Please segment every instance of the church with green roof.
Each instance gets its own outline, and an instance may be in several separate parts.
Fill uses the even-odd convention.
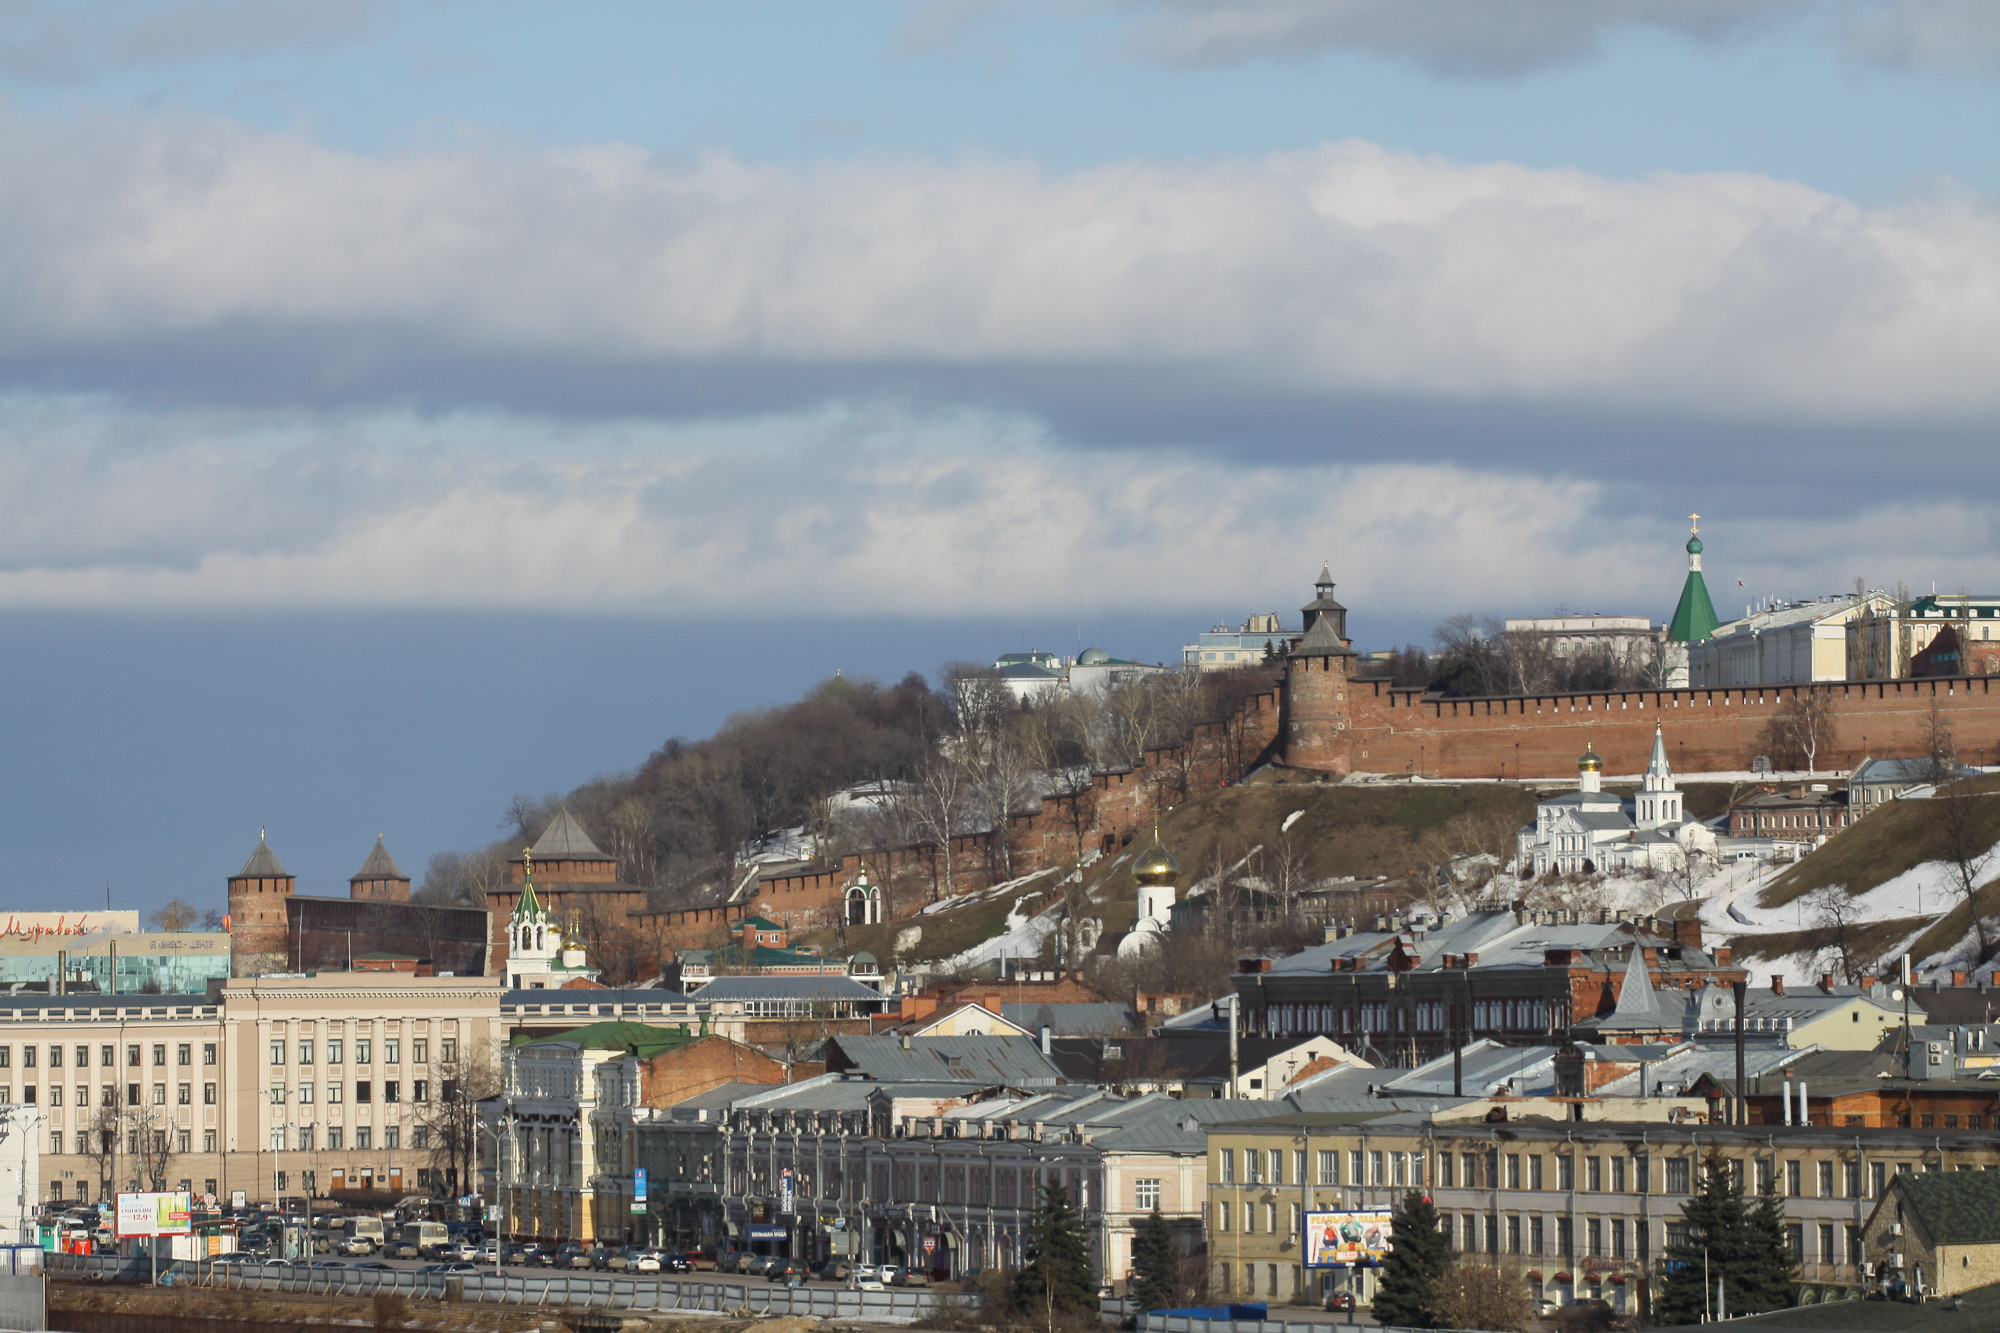
[[[1702,569],[1703,544],[1699,538],[1698,515],[1690,515],[1691,534],[1685,548],[1688,556],[1688,569],[1678,604],[1667,628],[1663,651],[1664,683],[1670,688],[1686,688],[1689,684],[1689,645],[1705,641],[1713,636],[1720,623],[1704,580]]]

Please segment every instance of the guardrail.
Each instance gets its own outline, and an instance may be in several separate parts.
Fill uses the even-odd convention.
[[[908,1323],[935,1311],[940,1297],[929,1291],[852,1291],[841,1287],[752,1282],[711,1282],[612,1275],[548,1274],[419,1274],[413,1270],[217,1265],[178,1261],[160,1268],[176,1284],[307,1295],[397,1295],[413,1299],[456,1300],[529,1306],[561,1305],[653,1312],[728,1312],[746,1310],[758,1317],[800,1316]],[[49,1275],[59,1280],[145,1281],[152,1271],[146,1257],[47,1255]]]
[[[1139,1317],[1137,1326],[1141,1333],[1339,1333],[1351,1326],[1324,1320],[1286,1320],[1278,1317],[1261,1320],[1230,1320],[1149,1312]],[[1372,1333],[1417,1333],[1399,1326],[1383,1326],[1377,1329],[1367,1324]]]

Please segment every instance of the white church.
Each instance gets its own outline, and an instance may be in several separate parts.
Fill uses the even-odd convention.
[[[1663,732],[1656,726],[1655,741],[1641,787],[1631,799],[1602,790],[1602,760],[1588,747],[1578,761],[1579,788],[1538,802],[1535,821],[1517,834],[1517,870],[1523,877],[1573,873],[1615,873],[1649,869],[1676,869],[1690,852],[1713,852],[1716,835],[1702,823],[1687,818],[1668,762]]]

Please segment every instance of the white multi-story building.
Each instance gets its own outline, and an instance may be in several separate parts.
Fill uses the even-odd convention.
[[[1663,733],[1656,728],[1655,744],[1640,790],[1630,799],[1602,790],[1602,759],[1589,749],[1579,759],[1579,788],[1538,802],[1536,820],[1517,834],[1517,861],[1523,875],[1586,873],[1680,868],[1689,852],[1714,848],[1715,836],[1705,825],[1685,817],[1682,798],[1668,763]]]

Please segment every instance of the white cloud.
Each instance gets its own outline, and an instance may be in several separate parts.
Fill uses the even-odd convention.
[[[1020,162],[851,161],[798,172],[715,155],[681,162],[618,146],[535,153],[503,146],[369,159],[208,120],[100,121],[65,128],[0,120],[0,369],[118,390],[168,364],[187,397],[361,392],[389,366],[450,362],[461,402],[550,390],[575,402],[608,367],[670,370],[696,383],[808,366],[845,393],[973,380],[1004,394],[1051,370],[1144,401],[1154,382],[1246,392],[1492,399],[1780,421],[1990,421],[2000,405],[1989,349],[2000,344],[2000,217],[1990,200],[1944,190],[1893,207],[1867,208],[1799,185],[1748,174],[1656,175],[1632,181],[1501,164],[1466,165],[1349,142],[1259,160],[1133,161],[1057,175]]]
[[[1137,44],[1148,56],[1176,63],[1229,64],[1255,58],[1302,56],[1325,50],[1354,50],[1408,57],[1438,69],[1491,75],[1512,73],[1590,54],[1605,35],[1620,28],[1648,25],[1706,38],[1739,30],[1752,23],[1817,7],[1817,0],[1510,0],[1502,5],[1489,0],[1114,0],[1118,7],[1138,12]]]
[[[442,417],[122,412],[97,401],[0,399],[0,475],[14,518],[0,532],[0,608],[51,607],[161,612],[270,608],[421,607],[726,616],[778,607],[806,614],[988,616],[1274,608],[1239,604],[1298,586],[1330,558],[1351,604],[1423,620],[1474,607],[1584,606],[1665,614],[1680,583],[1679,519],[1631,509],[1599,483],[1444,463],[1248,467],[1174,451],[1065,451],[1029,418],[967,410],[927,412],[885,402],[719,424],[571,423],[469,414]],[[1926,577],[1930,534],[1950,532],[1952,577],[1984,585],[2000,576],[1993,512],[1963,497],[1918,506],[1886,501],[1802,520],[1721,516],[1705,525],[1718,604],[1746,569],[1751,593],[1833,590],[1863,572],[1876,581]]]
[[[26,81],[67,83],[134,66],[158,66],[211,58],[313,52],[360,38],[375,29],[397,0],[88,0],[7,0],[0,4],[0,71]]]

